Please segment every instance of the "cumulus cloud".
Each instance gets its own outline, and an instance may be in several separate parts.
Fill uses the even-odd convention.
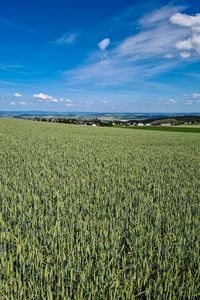
[[[189,58],[191,55],[191,53],[189,52],[180,52],[180,56],[183,58]]]
[[[41,102],[52,103],[61,103],[72,104],[72,100],[68,98],[66,99],[65,99],[61,97],[60,98],[56,98],[50,95],[42,93],[37,93],[39,94],[33,94],[33,97],[37,99],[37,100]]]
[[[177,13],[170,18],[171,23],[175,25],[177,25],[190,29],[189,35],[187,39],[182,39],[176,42],[176,49],[181,50],[195,51],[198,54],[200,54],[200,14],[193,15],[195,16],[179,13]],[[191,51],[190,53],[187,57],[191,56]]]
[[[192,40],[190,37],[189,39],[181,41],[178,41],[176,44],[176,48],[179,50],[191,50],[193,47]]]
[[[197,14],[193,16],[185,14],[179,13],[176,14],[171,17],[171,22],[174,24],[176,24],[187,27],[199,27],[200,25],[200,14]]]
[[[176,104],[177,103],[176,100],[172,99],[170,99],[169,102],[169,104]]]
[[[14,96],[17,97],[22,97],[22,94],[20,93],[15,93]]]
[[[38,94],[33,94],[33,97],[37,99],[39,100],[37,101],[43,102],[56,103],[60,101],[58,99],[46,94],[40,93]]]
[[[103,39],[101,42],[100,41],[98,45],[101,50],[106,50],[106,49],[110,44],[110,39],[108,38]]]

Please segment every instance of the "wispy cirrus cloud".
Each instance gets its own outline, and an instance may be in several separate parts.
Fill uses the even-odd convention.
[[[55,44],[59,46],[68,45],[70,45],[77,41],[78,35],[77,33],[73,32],[68,32],[70,33],[65,33],[60,37],[53,42]]]
[[[179,12],[184,10],[187,7],[183,6],[177,6],[167,5],[162,7],[144,15],[144,16],[139,19],[139,24],[143,25],[141,26],[149,27],[149,26],[157,24],[161,22],[168,22],[170,17]]]
[[[174,57],[174,55],[169,53],[167,54],[166,55],[165,53],[164,58],[169,59],[175,58]]]
[[[27,106],[28,104],[28,103],[24,101],[21,101],[17,102],[14,101],[10,102],[10,105],[15,106]]]
[[[191,100],[186,100],[184,103],[184,105],[192,105],[193,103],[193,101]]]
[[[90,87],[95,86],[101,87],[106,86],[118,85],[118,86],[139,81],[143,78],[150,78],[156,75],[170,70],[177,65],[177,62],[171,61],[165,61],[160,64],[156,64],[152,61],[136,63],[125,60],[115,57],[116,58],[107,59],[100,61],[96,63],[86,65],[74,70],[65,72],[64,73],[65,78],[69,78],[68,83],[73,85],[82,84],[90,84]]]
[[[170,17],[178,11],[182,11],[185,7],[181,6],[169,6],[167,5],[146,14],[137,21],[140,26],[140,32],[134,35],[128,37],[123,41],[120,44],[117,49],[118,54],[121,56],[125,56],[130,58],[133,60],[139,60],[151,58],[155,57],[174,58],[175,55],[173,46],[177,39],[186,37],[188,33],[188,30],[173,26],[170,21]]]
[[[193,93],[185,94],[183,95],[187,98],[184,100],[184,105],[190,105],[199,104],[200,102],[200,93],[194,92]]]
[[[171,51],[173,53],[173,46],[177,39],[178,38],[185,37],[187,34],[187,32],[179,28],[174,28],[168,23],[164,23],[154,27],[150,29],[145,30],[135,35],[131,36],[126,39],[120,44],[116,50],[119,56],[125,57],[129,57],[129,59],[136,60],[140,59],[140,60],[158,56],[162,57]]]
[[[200,93],[193,93],[192,96],[194,98],[199,98],[200,100]]]
[[[7,19],[3,18],[0,18],[0,25],[6,27],[16,30],[24,31],[30,33],[36,33],[33,29],[23,25],[17,23],[12,21],[12,20]]]
[[[172,23],[170,18],[175,14],[182,11],[185,7],[181,6],[170,6],[168,5],[144,15],[137,20],[137,30],[131,35],[118,42],[114,48],[108,50],[107,48],[110,43],[110,39],[104,39],[98,44],[101,51],[106,49],[106,56],[104,56],[102,61],[101,53],[92,54],[92,55],[83,65],[76,69],[65,72],[65,76],[69,78],[69,82],[73,84],[82,83],[87,83],[101,85],[118,85],[132,82],[140,78],[151,77],[169,70],[182,63],[180,55],[174,45],[180,40],[184,40],[190,32],[188,28],[183,28]],[[189,54],[184,51],[181,51],[181,58],[189,58]]]
[[[0,70],[4,71],[15,72],[22,72],[24,70],[24,66],[15,64],[0,64]]]

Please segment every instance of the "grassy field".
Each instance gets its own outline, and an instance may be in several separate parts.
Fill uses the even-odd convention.
[[[141,127],[137,126],[129,127],[130,126],[124,127],[118,127],[116,128],[131,129],[142,130],[155,131],[170,132],[174,132],[191,133],[200,133],[200,126],[196,125],[186,125],[182,126],[155,126],[147,127],[143,126]]]
[[[179,127],[192,128],[200,128],[200,125],[199,124],[195,125],[196,124],[192,124],[190,125],[179,125]]]
[[[0,124],[0,299],[6,300],[31,299],[37,300],[79,299],[200,299],[200,263],[199,248],[200,226],[199,212],[200,188],[200,135],[170,132],[85,127],[27,121],[5,120],[1,119]]]

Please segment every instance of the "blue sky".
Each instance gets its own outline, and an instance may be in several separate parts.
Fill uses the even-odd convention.
[[[114,0],[75,0],[71,1],[61,0],[29,0],[8,0],[0,2],[0,110],[22,110],[75,111],[128,112],[200,112],[200,14],[200,1],[176,1],[152,0],[148,1]]]

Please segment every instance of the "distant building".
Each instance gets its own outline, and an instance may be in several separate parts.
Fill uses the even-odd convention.
[[[171,123],[167,123],[165,124],[161,124],[161,126],[171,126]]]

